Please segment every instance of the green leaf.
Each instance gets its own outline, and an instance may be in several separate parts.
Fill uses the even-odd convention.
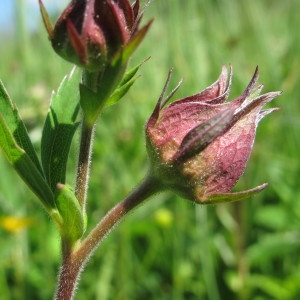
[[[119,87],[120,87],[124,85],[132,79],[143,64],[151,58],[149,57],[134,67],[130,70],[125,73],[119,85]]]
[[[12,102],[1,81],[0,82],[0,112],[5,120],[9,130],[12,134],[16,142],[26,153],[32,161],[38,171],[43,175],[42,167],[41,166],[36,152],[32,144],[28,134],[26,128],[19,115],[16,106]]]
[[[2,114],[0,114],[0,145],[7,159],[13,166],[24,181],[38,197],[42,202],[48,211],[55,208],[55,204],[53,194],[44,178],[33,162],[31,158],[17,143],[7,123]]]
[[[112,94],[107,101],[106,100],[105,106],[109,106],[114,104],[120,100],[128,91],[130,88],[139,77],[140,76],[135,76],[137,77],[134,77],[129,81],[122,86],[116,89]]]
[[[118,101],[126,94],[133,84],[139,77],[140,76],[135,76],[135,75],[144,62],[145,62],[150,58],[148,58],[130,70],[126,72],[117,88],[115,90],[108,99],[105,104],[105,106],[109,106],[114,104]]]
[[[59,225],[61,234],[64,241],[71,247],[75,242],[81,238],[85,230],[85,219],[84,219],[81,207],[74,193],[70,187],[66,185],[61,184],[57,184],[57,189],[55,195],[55,201],[59,212],[62,219]]]
[[[72,140],[78,125],[76,121],[79,109],[79,90],[80,70],[74,68],[69,76],[66,76],[63,80],[57,92],[52,95],[50,107],[43,129],[41,145],[41,153],[42,163],[46,178],[52,190],[55,191],[57,183],[65,183],[66,177],[66,171],[67,161]]]

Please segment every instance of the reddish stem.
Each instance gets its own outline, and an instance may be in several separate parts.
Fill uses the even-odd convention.
[[[162,188],[153,176],[149,175],[135,190],[122,201],[112,208],[96,226],[77,248],[72,252],[65,254],[60,273],[56,297],[55,300],[69,300],[73,299],[80,274],[89,258],[100,244],[105,237],[123,218],[127,213],[131,211],[145,200]]]

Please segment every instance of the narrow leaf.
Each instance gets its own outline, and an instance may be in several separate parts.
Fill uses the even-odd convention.
[[[43,174],[42,168],[39,161],[37,154],[32,144],[24,124],[20,117],[16,107],[12,102],[1,81],[0,82],[0,112],[5,120],[6,123],[16,142],[26,153],[32,161],[38,171]]]
[[[67,161],[72,140],[78,125],[76,121],[79,109],[79,90],[80,70],[74,68],[69,76],[66,76],[63,80],[57,92],[53,93],[49,111],[43,129],[41,145],[41,153],[42,163],[46,178],[52,190],[55,191],[57,182],[65,183]]]
[[[55,204],[53,194],[45,180],[38,169],[29,156],[24,150],[20,148],[12,134],[9,127],[4,119],[3,115],[0,113],[0,146],[4,153],[9,163],[12,164],[15,169],[24,181],[38,197],[42,202],[48,211],[55,208]]]
[[[129,90],[134,83],[139,77],[140,76],[135,76],[137,77],[134,77],[122,86],[116,89],[105,103],[105,106],[109,106],[114,104],[120,100]]]
[[[124,85],[128,82],[135,76],[137,72],[144,63],[150,59],[150,57],[149,57],[143,61],[125,73],[119,85],[119,87],[123,86]]]
[[[149,57],[142,62],[125,73],[119,85],[118,86],[110,96],[108,100],[106,101],[105,106],[109,106],[116,103],[117,102],[126,94],[134,83],[140,76],[135,76],[137,72],[140,68],[146,61],[150,59],[150,57]]]

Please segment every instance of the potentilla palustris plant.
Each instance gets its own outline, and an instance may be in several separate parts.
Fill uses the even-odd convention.
[[[256,86],[258,75],[257,68],[246,90],[237,98],[229,102],[225,102],[229,95],[233,71],[223,67],[219,80],[201,92],[166,105],[178,88],[180,84],[164,99],[164,95],[170,79],[171,71],[159,100],[145,127],[146,143],[150,162],[149,173],[138,187],[108,212],[90,232],[86,233],[88,218],[86,210],[87,194],[93,137],[96,123],[103,109],[119,101],[134,83],[140,66],[127,70],[129,59],[143,39],[148,31],[152,21],[140,26],[143,13],[138,0],[132,4],[127,0],[72,0],[53,27],[41,0],[39,0],[42,16],[53,48],[61,57],[77,66],[62,82],[56,93],[52,95],[50,107],[44,124],[41,141],[41,157],[36,153],[25,126],[2,83],[0,87],[0,146],[8,161],[36,195],[57,226],[61,238],[62,262],[54,299],[64,300],[73,299],[80,274],[89,258],[100,243],[116,224],[131,210],[157,192],[170,190],[191,201],[204,204],[236,201],[251,196],[265,188],[266,184],[246,191],[233,193],[230,192],[244,171],[252,149],[258,122],[266,115],[276,109],[261,110],[263,106],[281,93],[273,92],[261,95],[262,85]],[[75,133],[80,127],[81,133],[75,187],[69,185],[66,178],[66,170],[70,147]]]

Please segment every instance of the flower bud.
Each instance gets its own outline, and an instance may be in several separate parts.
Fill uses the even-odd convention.
[[[139,30],[138,26],[142,16],[139,11],[139,0],[137,0],[132,6],[128,0],[73,0],[62,13],[53,28],[41,0],[39,0],[41,10],[44,22],[54,49],[64,59],[84,68],[89,71],[98,71],[104,69],[107,64],[111,64],[113,60],[121,57],[126,62],[146,34],[151,22]]]
[[[163,94],[169,81],[169,76],[163,92],[151,116],[146,125],[146,131],[147,147],[151,163],[152,172],[159,180],[164,188],[172,190],[184,198],[201,203],[214,203],[234,201],[251,196],[266,187],[266,183],[251,190],[235,193],[229,193],[243,173],[252,150],[258,122],[265,116],[277,108],[262,110],[263,106],[282,92],[272,92],[258,96],[262,89],[262,85],[255,87],[258,79],[258,69],[256,69],[253,77],[243,94],[231,102],[224,102],[228,97],[231,84],[232,72],[228,73],[227,69],[223,67],[219,79],[209,87],[197,94],[176,101],[165,107],[169,97],[163,101]],[[172,93],[176,91],[179,85]]]

